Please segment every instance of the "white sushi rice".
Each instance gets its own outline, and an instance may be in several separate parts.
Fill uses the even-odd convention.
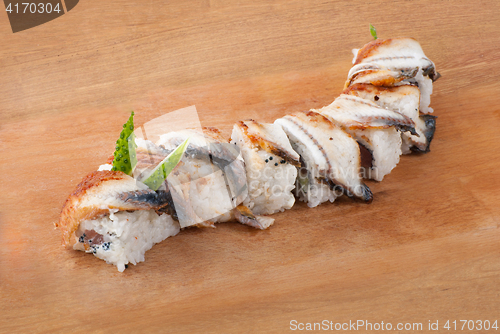
[[[433,84],[432,80],[428,77],[423,75],[422,69],[420,67],[417,73],[414,78],[404,80],[396,84],[395,86],[402,86],[410,84],[417,84],[420,91],[419,111],[425,114],[433,113],[433,109],[430,106],[431,101],[431,97],[433,90]]]
[[[281,163],[281,158],[275,155],[262,150],[257,150],[257,154],[261,161],[264,165],[258,166],[255,164],[247,165],[247,178],[249,195],[244,202],[255,214],[272,214],[277,212],[281,212],[292,207],[295,201],[292,191],[295,187],[295,181],[297,174],[297,168],[288,163]]]
[[[75,233],[77,241],[73,248],[91,253],[110,264],[117,265],[118,271],[123,272],[128,263],[136,264],[144,261],[145,252],[152,248],[153,245],[179,233],[180,229],[179,224],[166,214],[159,215],[153,210],[140,210],[132,212],[110,210],[109,214],[97,219],[81,221],[79,228]],[[103,242],[97,245],[87,244],[81,242],[83,234],[92,230],[101,235],[102,235]]]
[[[245,162],[245,167],[247,179],[248,194],[243,203],[246,206],[256,215],[263,215],[281,212],[292,207],[295,201],[292,191],[295,187],[295,182],[297,174],[296,167],[283,160],[281,157],[270,153],[249,141],[238,126],[234,126],[231,138],[231,143],[237,145]],[[282,146],[286,149],[292,150],[287,137],[281,126],[274,124],[264,124],[260,126],[267,128],[278,146]]]
[[[245,146],[242,140],[233,132],[233,139],[239,144],[244,159],[246,163],[246,167],[248,191],[248,197],[244,200],[243,204],[253,211],[253,213],[259,215],[281,212],[292,207],[295,201],[292,191],[295,187],[295,181],[297,174],[297,169],[288,163],[281,163],[282,158],[258,148]],[[279,166],[274,166],[276,162]]]
[[[318,182],[316,178],[310,175],[305,178],[297,178],[297,188],[296,195],[298,196],[299,200],[307,203],[308,207],[313,208],[317,206],[322,203],[329,201],[333,203],[337,197],[341,195],[342,193],[340,189],[331,189],[330,186],[323,184],[325,183]],[[303,185],[300,184],[301,180],[305,180],[305,184]],[[298,173],[304,173],[305,169],[301,169]]]
[[[433,91],[433,83],[431,79],[427,77],[423,76],[422,69],[420,69],[415,77],[415,80],[418,84],[419,89],[421,94],[420,101],[420,112],[427,114],[432,113],[433,109],[429,106],[431,102],[431,95]]]
[[[111,171],[113,166],[111,165],[113,164],[104,164],[99,166],[98,171]]]
[[[354,135],[359,142],[372,151],[372,156],[373,158],[371,170],[367,171],[369,173],[364,177],[378,181],[382,181],[385,175],[389,174],[399,162],[402,153],[401,149],[402,141],[399,132],[394,128],[389,128],[385,129],[369,129],[353,131]]]

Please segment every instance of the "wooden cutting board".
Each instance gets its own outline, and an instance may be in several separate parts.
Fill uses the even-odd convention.
[[[421,323],[427,333],[429,324],[438,321],[440,333],[447,321],[476,320],[500,321],[500,172],[500,85],[500,2],[496,1],[278,1],[108,1],[82,0],[71,12],[38,27],[12,34],[6,14],[0,14],[0,333],[41,332],[287,333],[300,323],[347,323],[361,320],[376,324]],[[376,199],[369,205],[344,198],[309,210],[302,202],[287,212],[275,215],[276,222],[269,230],[259,231],[234,223],[218,224],[216,229],[189,229],[153,247],[146,255],[146,261],[119,273],[116,268],[90,255],[61,248],[59,231],[53,228],[63,203],[81,179],[111,155],[122,124],[134,109],[138,125],[173,110],[196,104],[203,125],[220,127],[227,135],[236,120],[251,118],[269,122],[288,113],[327,105],[340,93],[352,60],[351,50],[370,41],[369,22],[376,27],[380,38],[410,36],[417,39],[442,76],[435,84],[431,104],[437,117],[437,129],[430,153],[404,156],[396,169],[381,182],[368,182]]]

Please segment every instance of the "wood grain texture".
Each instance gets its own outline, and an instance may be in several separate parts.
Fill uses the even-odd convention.
[[[494,1],[264,1],[107,1],[83,0],[69,13],[42,26],[12,34],[6,14],[0,18],[0,333],[107,332],[232,333],[290,333],[290,321],[319,322],[325,319],[336,322],[363,319],[373,322],[420,322],[454,320],[500,320],[500,177],[498,171],[500,160],[500,87],[500,2]],[[132,108],[138,125],[165,113],[196,104],[203,125],[219,127],[228,135],[234,121],[251,118],[269,122],[289,112],[321,107],[331,102],[341,92],[352,58],[351,49],[370,41],[368,23],[375,25],[381,38],[404,36],[416,37],[443,77],[435,83],[431,106],[438,117],[436,134],[429,154],[404,156],[397,168],[380,183],[369,182],[375,198],[371,205],[344,199],[309,210],[303,203],[277,216],[275,226],[263,232],[232,223],[219,224],[216,229],[189,229],[146,252],[146,261],[119,274],[115,268],[87,254],[62,249],[59,232],[52,227],[66,198],[83,176],[105,161],[114,149],[114,140]]]

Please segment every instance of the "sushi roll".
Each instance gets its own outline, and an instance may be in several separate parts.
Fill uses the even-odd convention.
[[[363,171],[364,177],[380,181],[396,166],[400,159],[402,143],[401,135],[398,131],[409,131],[416,136],[413,121],[409,118],[394,111],[385,109],[378,106],[372,102],[355,96],[342,94],[331,104],[316,111],[341,125],[343,129],[353,136],[359,144],[364,156],[372,157],[367,159],[363,159]]]
[[[230,142],[238,147],[245,162],[248,190],[248,196],[242,203],[256,214],[260,215],[271,214],[289,209],[293,206],[295,199],[292,193],[297,175],[297,167],[300,167],[300,156],[293,150],[287,136],[279,124],[273,124],[259,123],[253,120],[241,121],[234,125]]]
[[[435,119],[429,106],[433,82],[440,77],[433,62],[426,57],[418,43],[411,37],[372,41],[354,52],[353,66],[349,72],[343,93],[331,104],[321,109],[295,113],[278,119],[272,124],[260,123],[253,120],[241,121],[234,125],[230,142],[216,128],[188,129],[163,134],[155,144],[134,131],[133,113],[124,125],[110,162],[85,177],[65,202],[57,226],[61,229],[63,244],[76,250],[84,251],[117,266],[121,273],[130,263],[136,264],[144,260],[145,252],[154,245],[188,227],[215,227],[215,223],[234,221],[259,229],[267,229],[275,220],[267,216],[291,208],[295,202],[295,196],[312,208],[345,194],[369,203],[373,200],[373,194],[363,182],[363,177],[380,181],[399,163],[400,155],[411,151],[428,152],[435,129]],[[163,126],[151,124],[156,136]]]
[[[377,39],[367,44],[358,50],[353,50],[354,55],[353,66],[350,70],[346,81],[345,88],[357,83],[368,83],[378,86],[396,86],[411,83],[415,83],[419,88],[421,93],[420,106],[419,111],[426,114],[434,112],[430,106],[430,98],[433,88],[433,82],[437,80],[440,76],[436,69],[434,64],[424,53],[419,43],[412,38],[395,38],[393,39]]]
[[[419,113],[420,92],[417,86],[411,85],[407,85],[388,87],[376,86],[369,84],[361,84],[357,83],[344,90],[343,94],[352,95],[371,101],[383,108],[389,109],[400,113],[412,119],[415,124],[415,129],[418,135],[411,134],[410,132],[401,132],[402,140],[402,153],[407,154],[413,151],[418,152],[429,152],[430,148],[430,144],[434,135],[436,125],[435,116]]]
[[[296,193],[301,201],[307,202],[308,207],[314,207],[326,201],[332,202],[340,195],[345,194],[359,198],[367,202],[371,202],[373,197],[371,191],[362,181],[359,176],[361,160],[359,147],[356,141],[338,125],[319,113],[310,111],[308,112],[300,112],[277,119],[274,123],[281,126],[287,135],[293,148],[300,156],[301,162],[296,183]]]
[[[63,244],[76,250],[84,251],[117,266],[121,273],[129,263],[135,264],[144,261],[144,253],[156,244],[171,236],[176,235],[180,230],[180,225],[167,214],[160,211],[168,205],[167,199],[163,194],[152,191],[147,186],[130,176],[118,171],[96,171],[85,177],[66,201],[61,213],[59,221],[56,225],[61,229]]]

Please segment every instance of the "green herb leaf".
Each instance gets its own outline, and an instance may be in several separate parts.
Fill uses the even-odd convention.
[[[134,129],[133,119],[134,113],[132,110],[129,120],[123,125],[123,129],[121,132],[120,137],[117,141],[115,150],[112,170],[115,171],[121,171],[129,175],[132,175],[133,168],[134,168],[137,162],[135,148],[136,150],[135,137],[133,133]]]
[[[188,138],[164,159],[147,177],[143,182],[145,184],[151,189],[155,191],[158,190],[168,176],[181,160],[187,147],[189,142],[189,138]]]
[[[375,40],[377,39],[377,34],[376,30],[374,26],[370,24],[370,33]]]

